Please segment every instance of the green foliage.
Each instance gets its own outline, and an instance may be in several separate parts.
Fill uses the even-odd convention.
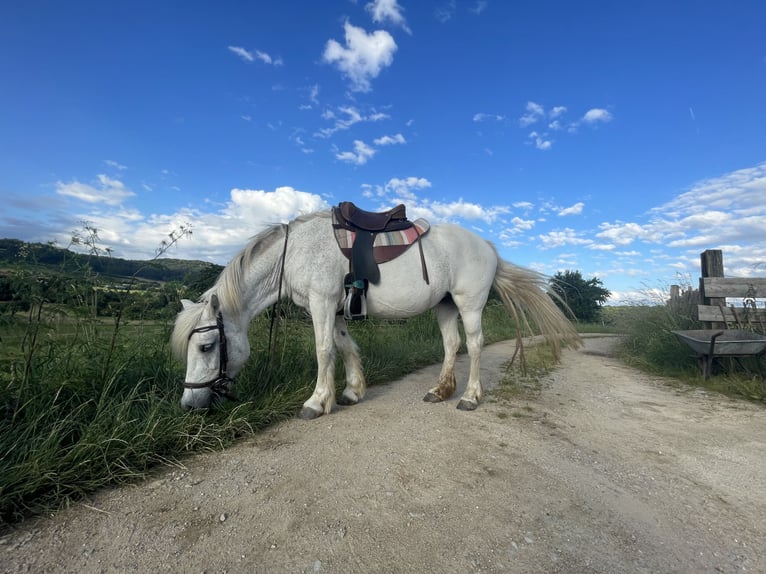
[[[549,282],[553,290],[560,295],[563,302],[555,299],[556,304],[565,311],[563,303],[568,306],[572,313],[578,321],[586,323],[598,322],[601,309],[611,295],[610,291],[604,288],[601,280],[596,277],[586,280],[582,276],[580,271],[567,270],[563,272],[558,272],[551,278]]]
[[[223,267],[202,262],[159,259],[176,241],[192,233],[188,225],[168,234],[169,239],[162,242],[153,259],[146,261],[134,261],[112,258],[110,249],[98,246],[98,230],[84,221],[82,230],[73,232],[69,247],[84,249],[88,254],[75,253],[68,249],[61,249],[52,244],[27,243],[10,239],[0,239],[0,264],[5,263],[6,269],[0,272],[0,313],[27,312],[43,304],[50,311],[52,306],[57,307],[61,314],[81,317],[81,310],[86,307],[92,316],[109,317],[118,322],[124,319],[140,320],[170,318],[176,312],[168,305],[181,297],[194,298],[202,293],[201,284],[209,285]]]
[[[672,331],[683,330],[705,329],[707,325],[697,320],[697,298],[690,295],[671,301],[658,301],[653,305],[610,307],[604,309],[609,321],[619,332],[624,334],[619,350],[620,357],[628,364],[649,373],[674,378],[693,387],[702,387],[728,395],[766,403],[766,387],[760,358],[717,359],[715,365],[715,376],[706,381],[702,377],[698,360],[687,344],[681,341]]]
[[[205,281],[221,272],[222,267],[211,263],[167,258],[145,261],[129,260],[111,257],[109,248],[101,248],[92,242],[97,241],[97,235],[86,241],[75,232],[70,248],[80,248],[84,246],[88,250],[88,254],[76,253],[67,248],[60,248],[51,243],[28,243],[13,239],[0,239],[0,266],[9,269],[23,269],[43,275],[69,274],[80,279],[85,269],[89,269],[90,275],[97,275],[114,282],[128,278],[149,282],[165,282],[170,281],[183,282],[188,285],[200,279]]]
[[[250,328],[251,357],[239,375],[234,389],[242,402],[225,403],[205,414],[184,412],[179,405],[183,367],[172,362],[166,345],[171,327],[170,321],[106,321],[93,315],[93,299],[82,298],[81,306],[62,315],[53,312],[53,303],[39,303],[26,314],[0,317],[0,389],[0,526],[68,504],[100,488],[142,478],[156,465],[172,465],[190,452],[222,448],[238,438],[295,414],[313,390],[316,372],[313,330],[307,312],[291,304],[283,304],[273,335],[276,343],[273,357],[269,352],[270,312],[256,318]],[[385,383],[442,358],[442,342],[433,312],[404,322],[370,321],[349,324],[349,329],[358,343],[369,384]],[[506,312],[496,305],[489,305],[485,314],[486,342],[492,342],[513,335],[516,331]],[[337,385],[340,390],[344,384],[344,371],[338,368]],[[176,298],[169,309],[178,308]]]

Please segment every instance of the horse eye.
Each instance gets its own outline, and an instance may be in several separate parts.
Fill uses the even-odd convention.
[[[209,351],[214,347],[214,343],[210,343],[210,344],[201,345],[200,348],[201,352],[205,353]]]

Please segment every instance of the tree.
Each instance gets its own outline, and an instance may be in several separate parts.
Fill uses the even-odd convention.
[[[602,307],[610,296],[611,292],[603,287],[601,280],[596,277],[586,280],[582,276],[580,271],[567,270],[556,274],[548,281],[552,288],[560,296],[563,302],[553,299],[559,307],[563,308],[563,303],[567,304],[578,321],[592,323],[597,321]]]

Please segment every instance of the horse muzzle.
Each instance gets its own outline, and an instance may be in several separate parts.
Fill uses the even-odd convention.
[[[182,385],[185,390],[181,400],[181,406],[186,410],[201,409],[205,409],[210,407],[211,402],[217,402],[223,399],[238,401],[237,397],[231,389],[234,379],[224,376],[219,376],[206,382],[193,382],[183,381]],[[205,390],[210,391],[206,393],[201,393],[195,392]],[[187,394],[187,390],[193,391]]]

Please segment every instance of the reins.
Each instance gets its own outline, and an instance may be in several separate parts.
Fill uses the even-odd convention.
[[[269,333],[269,365],[273,364],[273,357],[276,346],[276,337],[274,337],[274,329],[275,323],[278,319],[279,314],[281,310],[282,288],[288,239],[289,235],[289,225],[284,225],[285,237],[279,275],[278,288],[278,297],[273,307],[272,312]]]
[[[190,331],[187,339],[191,339],[192,335],[217,330],[219,339],[219,367],[217,376],[207,381],[201,382],[193,382],[183,381],[182,386],[187,389],[198,389],[209,388],[215,395],[237,401],[236,397],[228,386],[235,381],[227,375],[228,363],[228,351],[222,314],[219,310],[215,324],[197,328]],[[269,333],[269,361],[271,365],[276,344],[274,333],[275,322],[280,312],[286,253],[289,233],[289,226],[285,224],[285,239],[280,267],[278,289],[278,296],[273,308]]]

